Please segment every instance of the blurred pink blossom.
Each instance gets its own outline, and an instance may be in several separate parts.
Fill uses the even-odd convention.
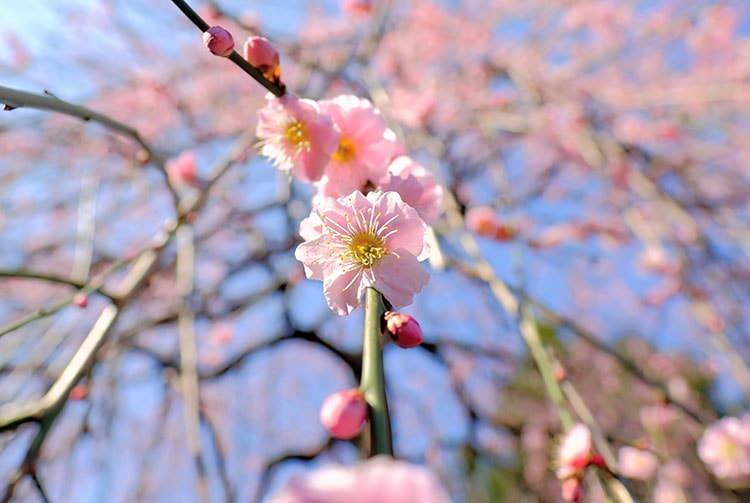
[[[308,239],[297,247],[295,257],[304,264],[306,277],[324,281],[324,293],[329,306],[336,314],[347,315],[361,305],[361,300],[367,287],[376,288],[396,308],[411,304],[414,295],[425,286],[430,276],[419,262],[429,256],[429,247],[425,239],[426,226],[415,210],[403,202],[396,192],[371,192],[366,196],[356,191],[344,198],[323,198],[316,206],[310,219],[300,226]],[[319,235],[314,222],[317,218],[321,221]]]
[[[377,109],[367,100],[351,95],[341,95],[330,100],[319,101],[321,113],[330,116],[341,132],[338,146],[325,169],[325,177],[318,189],[326,196],[340,197],[356,190],[364,191],[365,185],[369,182],[373,185],[386,175],[389,163],[397,151],[396,135],[388,128],[385,120]]]
[[[606,468],[603,457],[593,451],[592,438],[589,427],[581,423],[576,423],[564,436],[557,452],[556,465],[557,465],[556,476],[561,482],[561,493],[564,500],[569,501],[580,501],[583,495],[583,487],[582,483],[586,468],[591,465],[595,465],[601,468]]]
[[[345,440],[351,439],[358,435],[365,423],[368,413],[368,406],[364,399],[363,393],[358,389],[351,389],[337,392],[327,397],[321,406],[320,415],[321,422],[334,438]]]
[[[563,500],[568,501],[576,502],[580,501],[583,495],[583,486],[581,478],[572,477],[565,480],[561,483],[561,493]]]
[[[269,498],[267,503],[451,503],[450,498],[433,473],[426,468],[414,465],[385,456],[378,456],[353,466],[327,466],[309,473],[302,477],[293,477],[284,485],[280,491]]]
[[[437,178],[421,165],[415,162],[412,158],[403,155],[394,159],[388,166],[388,174],[377,187],[382,191],[395,191],[399,193],[403,201],[415,208],[428,225],[435,223],[443,212],[443,189]]]
[[[300,180],[310,182],[319,180],[327,163],[338,147],[340,135],[330,118],[320,113],[317,103],[310,100],[300,99],[288,93],[279,99],[268,93],[266,107],[258,111],[257,135],[261,141],[261,154],[270,158],[278,169],[292,172]]]
[[[584,470],[591,460],[592,448],[591,432],[587,426],[581,423],[577,423],[564,436],[557,452],[557,469],[556,474],[559,479],[564,480],[571,477],[582,476]]]
[[[677,413],[671,405],[661,403],[654,405],[642,407],[639,413],[640,421],[646,431],[653,432],[657,432],[668,428],[675,423],[678,417]]]
[[[372,2],[369,0],[342,0],[342,11],[352,14],[366,15],[371,13],[372,9]]]
[[[740,418],[734,417],[726,417],[715,422],[707,427],[698,443],[697,449],[699,457],[706,465],[709,471],[714,474],[721,484],[729,488],[742,488],[750,486],[750,412]]]
[[[643,480],[647,480],[654,476],[659,463],[657,458],[652,452],[628,446],[622,446],[618,452],[618,463],[620,475],[629,478]]]

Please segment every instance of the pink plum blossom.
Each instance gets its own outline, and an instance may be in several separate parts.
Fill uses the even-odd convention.
[[[384,191],[395,191],[399,193],[403,201],[415,208],[428,225],[435,223],[441,215],[443,210],[443,189],[437,178],[425,168],[409,157],[403,155],[396,158],[389,164],[387,177],[379,183],[379,188]]]
[[[268,503],[451,503],[450,498],[433,473],[426,468],[381,455],[352,466],[329,465],[302,476],[294,476],[275,494],[268,499]]]
[[[338,147],[325,169],[325,177],[321,182],[319,189],[324,195],[336,197],[344,196],[355,190],[364,191],[367,183],[375,184],[386,175],[391,158],[395,155],[398,148],[395,135],[387,126],[385,119],[370,101],[351,95],[341,95],[330,100],[319,101],[321,113],[329,115],[341,132]]]
[[[725,487],[732,488],[742,488],[750,486],[750,413],[746,413],[742,418],[726,417],[715,422],[707,427],[697,446],[698,455],[708,468]]]
[[[349,390],[341,391],[328,396],[323,403],[321,407],[320,416],[321,422],[334,438],[345,440],[353,438],[359,434],[363,427],[367,418],[368,412],[368,407],[363,394],[359,389],[351,389]]]
[[[310,182],[319,180],[327,163],[338,147],[340,134],[329,117],[321,115],[317,103],[310,100],[300,99],[288,93],[279,99],[268,93],[266,107],[258,111],[258,124],[256,132],[261,141],[261,154],[270,158],[279,170],[291,172],[300,180]]]
[[[303,263],[307,278],[324,281],[324,291],[329,307],[339,315],[348,315],[360,305],[367,286],[375,288],[396,308],[411,304],[414,295],[425,286],[430,276],[419,261],[426,259],[430,251],[426,239],[426,226],[415,210],[402,201],[396,192],[371,192],[366,196],[356,191],[343,198],[324,198],[319,201],[308,220],[300,224],[305,242],[297,246],[295,257]]]

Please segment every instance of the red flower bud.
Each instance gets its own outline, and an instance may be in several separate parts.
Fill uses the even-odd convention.
[[[363,394],[359,389],[352,389],[350,390],[340,391],[331,395],[326,398],[321,407],[320,416],[321,422],[334,438],[345,440],[353,438],[359,434],[363,427],[368,415],[368,407]]]
[[[386,312],[384,316],[385,317],[387,329],[391,337],[398,346],[405,348],[410,348],[415,347],[421,344],[423,340],[423,336],[421,328],[418,322],[412,316],[405,314],[393,312]]]
[[[204,43],[209,51],[216,56],[221,56],[225,57],[232,53],[234,46],[233,38],[230,32],[219,26],[213,26],[204,32],[203,37]]]

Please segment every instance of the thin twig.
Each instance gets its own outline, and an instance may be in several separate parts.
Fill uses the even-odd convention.
[[[176,281],[177,294],[180,298],[180,306],[178,314],[178,330],[180,354],[180,378],[181,388],[184,404],[183,408],[187,445],[196,467],[198,478],[198,493],[201,501],[208,501],[208,492],[205,467],[203,460],[200,432],[199,387],[197,368],[197,358],[194,321],[194,314],[190,305],[190,299],[193,289],[194,249],[194,235],[191,227],[184,224],[177,229],[176,239],[177,243]]]
[[[240,54],[233,50],[228,58],[254,79],[260,84],[277,97],[281,97],[285,94],[286,89],[283,83],[277,84],[266,79],[262,71],[248,63]],[[183,0],[171,0],[178,8],[191,22],[203,32],[207,31],[211,26]]]
[[[140,146],[144,154],[139,156],[144,162],[151,160],[156,164],[163,176],[167,187],[175,204],[179,201],[179,197],[169,180],[166,168],[165,160],[140,134],[137,130],[123,123],[88,108],[65,101],[49,93],[45,94],[37,94],[6,87],[0,85],[0,103],[4,104],[6,110],[12,110],[18,108],[32,108],[57,112],[83,120],[96,122],[109,129],[132,139]]]

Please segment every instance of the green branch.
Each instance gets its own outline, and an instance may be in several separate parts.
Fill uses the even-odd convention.
[[[385,388],[385,379],[383,366],[382,349],[380,344],[381,332],[381,322],[385,309],[381,294],[372,288],[367,288],[365,306],[365,316],[363,340],[361,389],[370,409],[370,419],[371,457],[380,454],[393,455],[390,420]]]

